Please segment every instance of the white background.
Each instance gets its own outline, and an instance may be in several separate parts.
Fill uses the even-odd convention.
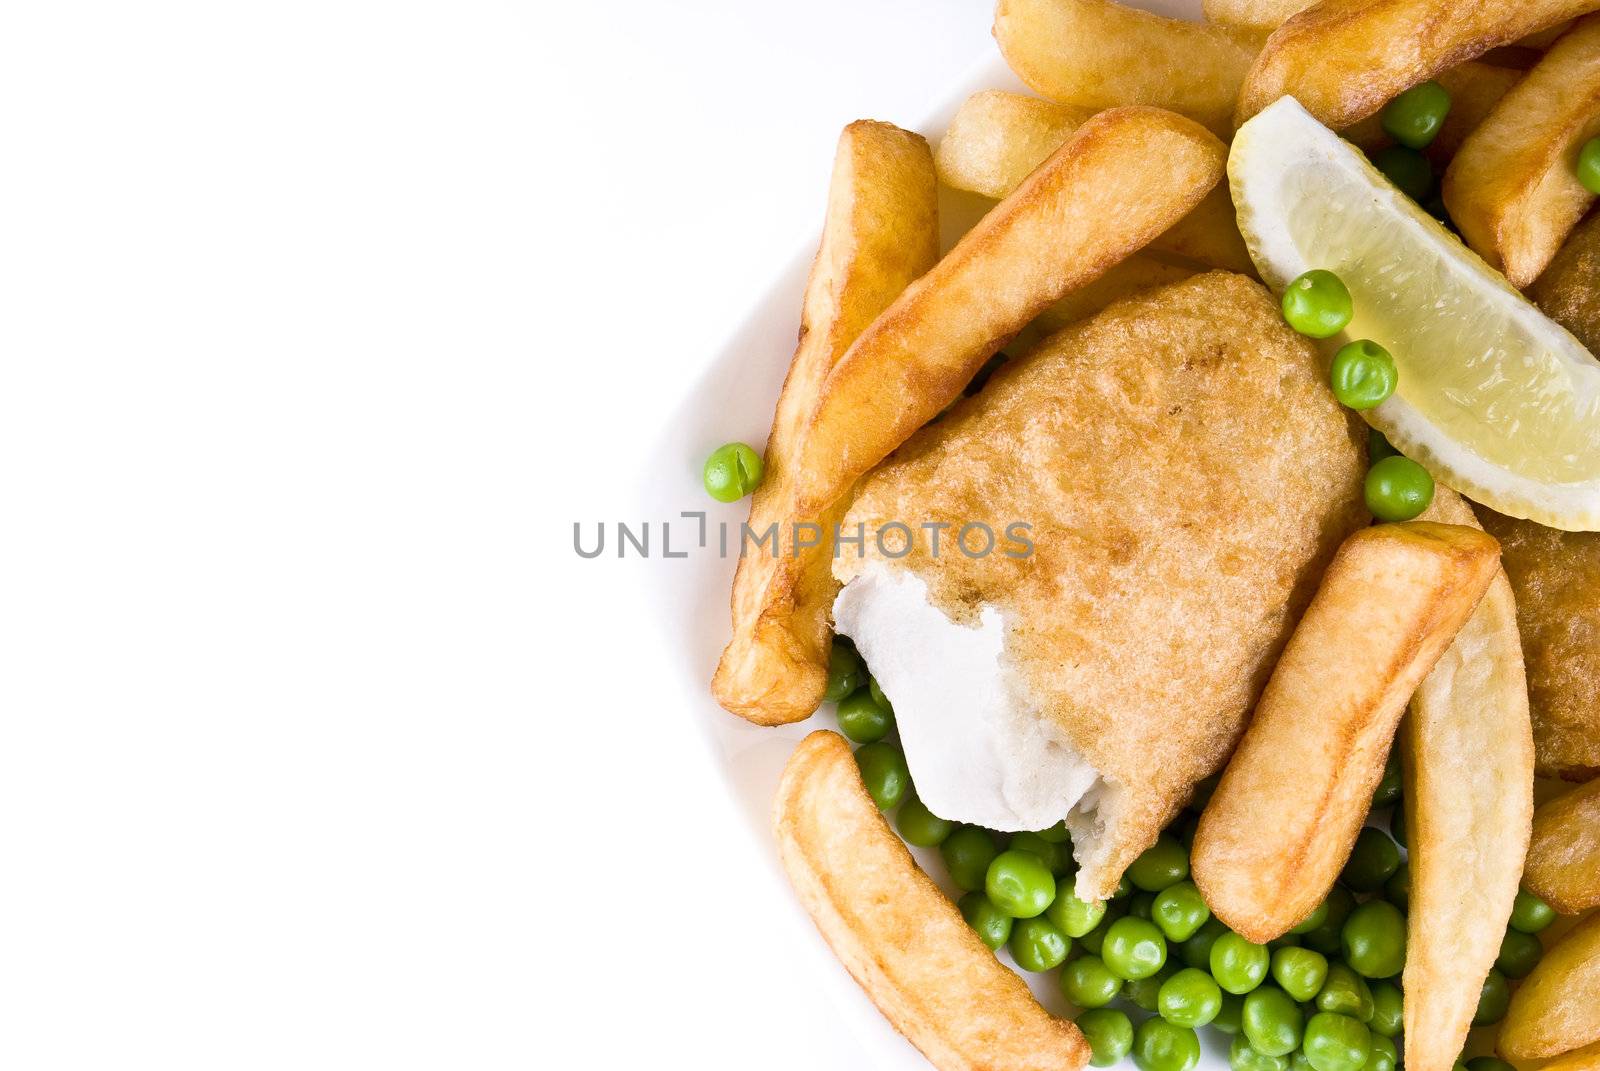
[[[817,942],[773,901],[783,895],[748,824],[732,814],[720,765],[669,680],[677,653],[639,603],[650,564],[577,562],[570,549],[571,521],[632,518],[675,489],[645,480],[664,422],[757,297],[814,241],[836,130],[858,116],[913,122],[992,46],[985,0],[709,0],[592,4],[306,0],[113,3],[24,0],[0,8],[0,971],[0,1064],[9,1068],[383,1068],[868,1066],[817,989]],[[668,459],[692,495],[699,450]],[[706,438],[761,437],[764,415]]]

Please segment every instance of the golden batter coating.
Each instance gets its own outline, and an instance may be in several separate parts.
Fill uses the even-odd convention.
[[[882,557],[869,534],[891,519],[952,524],[936,557],[920,530],[910,554],[889,564],[914,570],[952,620],[975,621],[981,605],[995,605],[1007,618],[1006,651],[1028,691],[1111,786],[1099,813],[1108,834],[1079,854],[1102,896],[1230,752],[1283,644],[1340,540],[1367,521],[1362,499],[1366,437],[1332,399],[1316,349],[1286,326],[1270,293],[1242,276],[1213,272],[1114,304],[1095,318],[1064,330],[1000,371],[982,391],[915,437],[864,485],[845,522],[867,524],[866,557]],[[950,547],[951,535],[972,521],[1002,533],[1013,521],[1030,523],[1033,555],[969,557]],[[861,571],[865,561],[847,548],[834,570],[842,581]]]

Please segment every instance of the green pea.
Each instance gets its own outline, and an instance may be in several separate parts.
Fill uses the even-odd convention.
[[[1313,1015],[1304,1030],[1304,1051],[1314,1071],[1361,1071],[1371,1053],[1371,1033],[1364,1024],[1350,1016],[1323,1011]]]
[[[1400,866],[1384,885],[1384,897],[1403,912],[1407,912],[1409,908],[1409,900],[1411,885],[1411,879],[1408,862],[1403,862]]]
[[[874,702],[892,716],[892,706],[881,689],[878,681],[874,678],[868,677],[868,690]]]
[[[1383,434],[1375,428],[1368,428],[1369,463],[1373,463],[1385,457],[1399,454]],[[1393,765],[1395,791],[1397,799],[1400,790],[1399,767],[1391,752],[1391,761]],[[1386,764],[1385,779],[1387,781],[1390,768]]]
[[[1069,846],[1049,841],[1034,832],[1019,832],[1013,836],[1008,846],[1009,851],[1024,851],[1034,855],[1041,859],[1055,876],[1062,876],[1072,868],[1072,859]]]
[[[1420,203],[1428,199],[1435,189],[1435,175],[1431,164],[1427,157],[1414,149],[1404,146],[1397,145],[1386,147],[1374,153],[1371,158],[1373,165],[1402,193],[1412,200]]]
[[[951,833],[940,846],[940,851],[953,883],[965,892],[984,888],[989,865],[998,854],[998,850],[989,832],[977,826],[963,825]]]
[[[1402,848],[1407,847],[1405,824],[1405,810],[1403,806],[1398,806],[1393,809],[1390,818],[1390,831],[1393,838]]]
[[[1245,996],[1241,1019],[1243,1034],[1253,1048],[1267,1056],[1286,1056],[1300,1045],[1303,1026],[1303,1018],[1299,1007],[1285,992],[1272,986],[1262,985]]]
[[[1303,934],[1303,945],[1328,956],[1341,954],[1341,932],[1343,924],[1355,906],[1353,895],[1341,885],[1334,885],[1323,902],[1329,911],[1323,924]]]
[[[1466,1061],[1465,1065],[1468,1071],[1516,1071],[1513,1065],[1508,1062],[1493,1056],[1484,1055],[1472,1058]]]
[[[1400,866],[1399,849],[1391,838],[1380,830],[1369,826],[1361,829],[1351,853],[1341,874],[1341,879],[1347,887],[1358,893],[1371,893],[1379,890]]]
[[[866,688],[861,688],[838,703],[837,718],[840,731],[852,741],[863,744],[877,742],[885,737],[893,725],[892,717],[887,710],[879,706]]]
[[[1328,903],[1324,901],[1317,906],[1311,914],[1291,929],[1289,933],[1297,935],[1303,935],[1319,929],[1326,923],[1329,913]]]
[[[1600,138],[1594,138],[1584,143],[1579,152],[1576,169],[1577,177],[1585,189],[1592,194],[1600,194]]]
[[[1223,990],[1238,995],[1246,994],[1260,985],[1267,975],[1270,964],[1270,953],[1264,945],[1255,944],[1230,931],[1218,937],[1210,950],[1209,969]]]
[[[1218,938],[1229,931],[1225,924],[1213,917],[1203,924],[1196,934],[1182,943],[1181,957],[1186,966],[1202,969],[1209,969],[1211,949]]]
[[[1373,1033],[1371,1037],[1371,1050],[1367,1061],[1363,1066],[1363,1071],[1395,1071],[1399,1060],[1399,1054],[1394,1043],[1390,1038]]]
[[[1069,938],[1044,917],[1034,917],[1015,921],[1008,944],[1013,958],[1019,967],[1030,972],[1042,972],[1054,969],[1066,959],[1071,943]]]
[[[1318,1011],[1350,1016],[1364,1023],[1372,1018],[1374,1011],[1374,998],[1366,980],[1342,963],[1334,963],[1329,966],[1327,978],[1315,999]]]
[[[1063,820],[1046,829],[1037,831],[1038,836],[1052,843],[1069,845],[1069,853],[1071,838]]]
[[[1370,988],[1371,994],[1372,1014],[1367,1024],[1374,1034],[1390,1038],[1398,1036],[1403,1027],[1403,993],[1393,982],[1381,981],[1372,984]]]
[[[1023,851],[1006,850],[989,862],[984,887],[990,899],[997,907],[1016,918],[1032,918],[1042,914],[1055,898],[1056,881],[1046,864],[1034,854]]]
[[[973,891],[962,896],[958,902],[958,906],[965,920],[984,944],[992,950],[997,950],[1007,942],[1013,929],[1013,919],[993,904],[982,891]]]
[[[1398,755],[1396,749],[1391,749],[1382,777],[1374,793],[1371,808],[1375,810],[1391,807],[1400,802],[1402,791],[1402,775]],[[1391,456],[1395,453],[1381,434],[1374,429],[1369,429],[1369,456],[1374,462],[1382,456]],[[1377,447],[1372,444],[1373,437],[1382,441],[1383,447],[1388,447],[1387,454],[1380,455]]]
[[[1510,919],[1510,926],[1518,931],[1529,934],[1539,933],[1555,920],[1555,912],[1547,903],[1525,890],[1520,890],[1515,899]]]
[[[1123,980],[1108,969],[1102,960],[1096,955],[1084,955],[1066,962],[1059,977],[1059,984],[1065,998],[1076,1007],[1084,1009],[1100,1008],[1109,1003],[1117,996],[1123,985]]]
[[[1473,1025],[1478,1026],[1488,1025],[1499,1022],[1506,1014],[1510,999],[1510,989],[1507,979],[1500,971],[1491,968],[1483,983],[1476,1012],[1473,1019]]]
[[[1177,1026],[1157,1017],[1147,1019],[1136,1028],[1133,1050],[1134,1061],[1140,1071],[1191,1071],[1199,1061],[1201,1051],[1198,1038],[1193,1029]]]
[[[1112,901],[1105,904],[1106,913],[1095,927],[1080,939],[1080,946],[1097,956],[1102,953],[1105,939],[1111,925],[1126,914],[1123,904]]]
[[[1380,460],[1370,468],[1364,484],[1364,497],[1368,509],[1378,520],[1386,522],[1400,522],[1412,520],[1425,511],[1432,500],[1434,492],[1434,482],[1427,470],[1408,458],[1399,455]]]
[[[1152,906],[1151,918],[1162,931],[1164,936],[1171,942],[1183,942],[1194,936],[1211,916],[1209,909],[1196,886],[1190,881],[1182,881],[1163,890],[1155,896]]]
[[[1271,973],[1274,980],[1293,999],[1301,1002],[1312,1000],[1320,990],[1327,977],[1328,961],[1325,956],[1313,950],[1296,947],[1283,947],[1272,952]]]
[[[1131,1021],[1126,1013],[1116,1009],[1098,1008],[1084,1012],[1077,1017],[1076,1024],[1092,1048],[1091,1065],[1098,1067],[1109,1067],[1119,1062],[1131,1052],[1134,1033]]]
[[[1502,974],[1512,979],[1521,979],[1526,977],[1538,963],[1544,953],[1542,944],[1538,936],[1507,928],[1495,966]]]
[[[837,638],[832,646],[829,657],[828,683],[824,695],[825,701],[837,703],[853,692],[858,686],[864,671],[862,662],[855,650]]]
[[[1082,938],[1096,927],[1106,915],[1106,906],[1104,902],[1089,902],[1077,897],[1075,878],[1062,877],[1057,883],[1056,897],[1046,911],[1046,917],[1069,937]]]
[[[1122,998],[1142,1010],[1148,1012],[1157,1012],[1159,1004],[1159,992],[1162,986],[1170,975],[1164,968],[1154,975],[1140,979],[1129,979],[1125,981],[1121,993]]]
[[[1341,933],[1345,962],[1358,973],[1368,978],[1388,978],[1400,973],[1405,963],[1406,919],[1394,905],[1382,900],[1371,900],[1357,906],[1346,921]]]
[[[1383,130],[1401,144],[1415,150],[1424,148],[1431,143],[1439,131],[1451,108],[1451,95],[1436,81],[1429,80],[1407,89],[1392,100],[1383,108],[1380,120]]]
[[[1216,1018],[1222,1007],[1222,994],[1214,979],[1204,971],[1192,968],[1186,968],[1176,972],[1162,983],[1158,996],[1157,1009],[1162,1017],[1175,1025],[1194,1028],[1206,1025]]]
[[[957,828],[957,824],[934,815],[912,790],[907,796],[896,815],[896,825],[903,839],[917,847],[938,847]]]
[[[717,501],[727,503],[736,501],[755,490],[761,482],[764,468],[761,457],[749,446],[741,442],[723,444],[711,453],[703,467],[703,481],[706,492]]]
[[[1150,892],[1158,892],[1189,877],[1189,854],[1178,841],[1168,834],[1162,834],[1154,844],[1137,858],[1128,868],[1126,875],[1135,887]]]
[[[1229,1058],[1230,1071],[1288,1071],[1291,1062],[1287,1056],[1269,1056],[1255,1049],[1244,1035],[1235,1035],[1230,1045]]]
[[[1281,299],[1283,317],[1295,331],[1313,338],[1328,338],[1344,329],[1353,317],[1353,304],[1350,294],[1340,278],[1332,272],[1322,269],[1314,269],[1304,273],[1289,283]]]
[[[1107,931],[1101,955],[1108,968],[1125,979],[1146,979],[1158,972],[1166,962],[1166,941],[1160,930],[1150,921],[1130,916],[1117,919]]]
[[[904,756],[895,745],[885,742],[865,744],[856,750],[855,757],[865,787],[880,810],[889,810],[900,802],[910,786],[910,775]]]
[[[1243,996],[1222,992],[1220,1010],[1209,1026],[1227,1035],[1238,1035],[1242,1028]]]
[[[1128,914],[1133,917],[1147,920],[1151,920],[1153,915],[1154,894],[1146,892],[1140,892],[1131,897],[1128,902]]]

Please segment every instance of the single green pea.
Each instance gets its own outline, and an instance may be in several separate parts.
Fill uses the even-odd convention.
[[[1544,953],[1542,944],[1538,936],[1507,928],[1495,966],[1502,974],[1512,979],[1521,979],[1526,977],[1538,963]]]
[[[1600,194],[1600,138],[1594,138],[1584,143],[1579,152],[1576,169],[1577,177],[1585,189],[1592,194]]]
[[[1199,891],[1192,881],[1183,881],[1166,888],[1156,895],[1153,902],[1151,918],[1162,931],[1164,936],[1171,942],[1183,942],[1194,936],[1211,916],[1210,911]]]
[[[1384,889],[1384,897],[1403,912],[1409,911],[1409,900],[1411,885],[1411,878],[1408,862],[1403,862],[1385,884]]]
[[[1072,868],[1071,846],[1049,841],[1034,832],[1019,832],[1013,836],[1007,850],[1028,852],[1040,858],[1055,876],[1059,877],[1068,873]]]
[[[727,503],[736,501],[755,490],[760,484],[764,469],[761,457],[753,448],[741,442],[723,444],[711,453],[703,467],[703,481],[706,492],[717,501]]]
[[[964,891],[980,890],[984,888],[989,865],[1000,852],[989,832],[977,826],[963,825],[954,830],[940,845],[940,852],[953,883]]]
[[[1347,887],[1358,893],[1372,893],[1381,888],[1400,866],[1400,852],[1394,841],[1381,830],[1368,826],[1360,830],[1351,854],[1341,873],[1341,879]]]
[[[1176,1026],[1159,1017],[1146,1020],[1136,1028],[1133,1050],[1134,1061],[1140,1071],[1191,1071],[1199,1061],[1201,1052],[1199,1040],[1193,1029]]]
[[[1284,992],[1297,1001],[1311,1001],[1317,994],[1326,980],[1329,964],[1325,956],[1313,950],[1297,947],[1284,947],[1273,951],[1271,961],[1271,975]]]
[[[1243,1034],[1257,1051],[1270,1056],[1286,1056],[1300,1046],[1304,1022],[1299,1006],[1284,991],[1269,985],[1263,985],[1250,992],[1244,999],[1241,1022]]]
[[[867,682],[870,695],[876,704],[892,715],[892,706],[882,690],[878,681],[874,678],[869,677]]]
[[[1370,985],[1372,1012],[1367,1024],[1374,1034],[1389,1038],[1398,1036],[1403,1027],[1403,993],[1393,982],[1381,981]]]
[[[1033,918],[1043,913],[1055,897],[1056,881],[1045,862],[1030,852],[1007,850],[996,856],[990,863],[986,873],[984,888],[991,901],[1002,910],[1016,918]]]
[[[1364,486],[1364,497],[1368,509],[1378,520],[1386,522],[1400,522],[1412,520],[1426,510],[1434,496],[1434,482],[1430,474],[1420,465],[1406,457],[1398,455],[1380,460],[1369,469]]]
[[[1100,957],[1091,954],[1077,957],[1066,962],[1059,975],[1059,984],[1065,998],[1072,1004],[1081,1009],[1099,1008],[1111,1002],[1118,994],[1124,984],[1122,979],[1108,969]]]
[[[1182,943],[1181,957],[1186,966],[1202,969],[1209,969],[1211,949],[1218,938],[1229,931],[1225,924],[1213,917],[1204,923],[1192,937]]]
[[[1390,1038],[1373,1033],[1371,1037],[1371,1050],[1367,1061],[1363,1066],[1363,1071],[1395,1071],[1399,1060],[1399,1054],[1394,1043]]]
[[[1230,1045],[1229,1064],[1231,1071],[1289,1071],[1290,1059],[1286,1056],[1269,1056],[1255,1049],[1242,1033],[1234,1037]]]
[[[1159,1005],[1159,993],[1162,986],[1171,975],[1165,968],[1154,975],[1140,979],[1129,979],[1125,981],[1120,996],[1124,999],[1145,1012],[1157,1012]]]
[[[1008,942],[1013,928],[1013,919],[994,905],[982,891],[973,891],[962,896],[957,904],[966,922],[977,934],[982,942],[992,950],[997,950]]]
[[[1311,914],[1291,929],[1289,933],[1297,935],[1303,935],[1316,930],[1325,924],[1328,918],[1329,910],[1328,904],[1325,900],[1317,906]]]
[[[1224,990],[1239,996],[1256,989],[1266,977],[1270,964],[1270,954],[1266,946],[1253,943],[1236,933],[1229,931],[1218,937],[1210,949],[1209,962],[1210,972]]]
[[[1178,841],[1169,834],[1163,833],[1151,847],[1144,852],[1128,867],[1126,875],[1136,888],[1149,892],[1158,892],[1189,877],[1189,854]]]
[[[906,794],[910,785],[910,774],[903,754],[900,749],[887,741],[862,745],[855,752],[856,761],[865,787],[880,810],[888,810],[896,806]]]
[[[883,739],[893,726],[892,714],[885,708],[878,705],[867,688],[860,688],[838,703],[837,718],[840,731],[849,739],[860,744],[874,743]]]
[[[1506,977],[1498,970],[1491,968],[1483,983],[1476,1012],[1472,1021],[1474,1026],[1488,1025],[1499,1022],[1506,1014],[1510,999],[1510,988]]]
[[[1125,979],[1146,979],[1158,972],[1165,964],[1167,952],[1165,939],[1160,930],[1149,920],[1128,916],[1116,920],[1107,931],[1101,954],[1106,966]]]
[[[840,702],[857,688],[864,672],[862,661],[854,648],[836,638],[832,646],[829,657],[828,683],[823,698],[829,702]]]
[[[1402,774],[1397,749],[1391,749],[1382,777],[1374,793],[1371,809],[1377,810],[1394,806],[1400,802],[1402,793]],[[1392,456],[1396,453],[1376,429],[1369,429],[1369,456],[1372,461],[1380,460],[1380,456]],[[1388,447],[1387,454],[1380,455],[1378,449],[1372,442],[1373,437],[1382,441],[1383,446]]]
[[[1537,934],[1550,925],[1555,919],[1555,912],[1547,903],[1525,890],[1520,890],[1515,899],[1510,919],[1510,926],[1518,931],[1529,934]]]
[[[1419,203],[1426,201],[1435,189],[1435,175],[1429,159],[1417,150],[1404,146],[1396,145],[1386,147],[1374,153],[1371,158],[1373,164],[1398,190],[1409,198]]]
[[[1346,921],[1341,933],[1345,961],[1353,970],[1367,978],[1388,978],[1400,973],[1405,963],[1406,933],[1406,919],[1394,905],[1382,900],[1370,900],[1357,906]]]
[[[1337,275],[1324,269],[1313,269],[1302,274],[1288,284],[1281,299],[1283,317],[1295,331],[1313,338],[1328,338],[1344,329],[1353,317],[1353,302],[1346,287]]]
[[[1128,914],[1133,917],[1152,921],[1153,916],[1154,894],[1146,892],[1141,892],[1133,895],[1128,902]]]
[[[1322,1011],[1312,1016],[1304,1031],[1304,1051],[1314,1071],[1361,1071],[1371,1053],[1371,1033],[1363,1023],[1350,1016]]]
[[[903,839],[917,847],[937,847],[957,829],[957,824],[934,815],[911,790],[896,815],[896,825]]]
[[[1325,898],[1324,906],[1329,910],[1323,924],[1303,934],[1303,945],[1328,956],[1341,954],[1341,932],[1343,924],[1355,905],[1353,895],[1341,885],[1335,885]]]
[[[1223,992],[1220,1010],[1211,1023],[1211,1027],[1227,1035],[1238,1035],[1242,1028],[1243,996]]]
[[[1162,1017],[1175,1025],[1194,1028],[1206,1025],[1216,1018],[1222,1007],[1222,992],[1212,977],[1204,971],[1192,968],[1183,968],[1163,981],[1158,994],[1157,1009]]]
[[[1121,1061],[1131,1051],[1134,1032],[1132,1024],[1127,1014],[1119,1010],[1106,1008],[1098,1008],[1080,1013],[1075,1022],[1092,1049],[1091,1065],[1098,1067],[1109,1067]]]
[[[1516,1071],[1513,1065],[1508,1062],[1493,1056],[1485,1055],[1466,1060],[1465,1067],[1470,1071]]]
[[[1390,456],[1396,456],[1398,452],[1378,429],[1369,427],[1368,432],[1369,464]],[[1398,761],[1393,761],[1392,751],[1391,758],[1393,762],[1394,782],[1394,789],[1397,800],[1400,790],[1400,782]],[[1389,779],[1390,766],[1386,765],[1385,780]]]
[[[1389,102],[1382,110],[1380,121],[1383,130],[1401,144],[1412,149],[1423,149],[1434,140],[1451,108],[1451,94],[1436,81],[1429,80],[1407,89]]]
[[[1374,998],[1366,980],[1344,963],[1330,963],[1326,980],[1315,999],[1316,1008],[1320,1011],[1350,1016],[1364,1023],[1372,1018],[1374,1011]]]
[[[1096,927],[1106,915],[1106,906],[1104,902],[1089,902],[1077,897],[1075,878],[1064,877],[1058,880],[1056,896],[1045,914],[1051,922],[1071,938],[1082,938]]]
[[[1009,949],[1018,966],[1029,972],[1042,972],[1054,969],[1065,960],[1070,950],[1071,940],[1043,916],[1016,920],[1009,939]]]
[[[1069,845],[1069,855],[1071,838],[1063,820],[1044,830],[1036,831],[1038,836],[1052,843]]]
[[[1393,838],[1402,848],[1407,847],[1405,823],[1405,810],[1403,806],[1396,806],[1391,813],[1390,820],[1390,831]]]

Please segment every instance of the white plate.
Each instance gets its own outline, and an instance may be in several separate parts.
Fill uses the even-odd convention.
[[[717,546],[716,525],[727,523],[736,546],[738,524],[748,517],[748,501],[723,506],[708,500],[699,487],[698,461],[717,443],[738,439],[754,444],[764,442],[781,382],[794,348],[802,290],[814,249],[807,249],[775,277],[759,303],[734,324],[729,340],[670,418],[667,434],[650,448],[656,462],[643,493],[648,517],[677,518],[687,501],[707,510],[711,551]],[[649,603],[681,674],[670,690],[689,695],[698,726],[726,774],[730,802],[750,824],[766,851],[748,865],[778,868],[769,833],[769,808],[780,770],[797,740],[818,727],[835,728],[831,707],[801,725],[760,729],[726,713],[710,697],[707,683],[729,633],[728,597],[734,564],[696,547],[687,559],[647,571]],[[842,967],[824,953],[809,962],[845,1025],[862,1047],[862,1067],[925,1069],[928,1063],[880,1017]],[[923,118],[880,116],[923,133],[935,144],[960,102],[978,89],[997,88],[1027,92],[996,53],[952,84],[929,94],[937,103]],[[942,189],[940,207],[946,248],[975,218],[974,201]],[[1056,972],[1025,976],[1045,1006],[1059,1014],[1068,1010],[1055,985]],[[1201,1031],[1206,1048],[1201,1071],[1216,1071],[1227,1066],[1226,1044],[1213,1031]],[[1149,0],[1139,5],[1168,14],[1198,17],[1199,0]],[[673,528],[674,551],[698,526],[691,519]],[[805,918],[793,899],[771,909]],[[942,867],[932,865],[929,872],[942,881]]]

